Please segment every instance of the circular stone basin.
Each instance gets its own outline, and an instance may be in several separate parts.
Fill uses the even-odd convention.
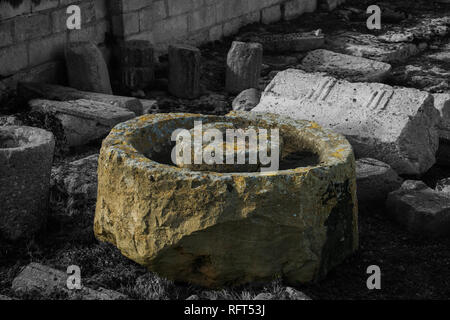
[[[41,228],[46,219],[48,201],[51,169],[53,160],[54,142],[53,134],[42,129],[20,126],[0,126],[0,193],[2,197],[0,204],[0,236],[9,240],[17,240],[30,237]]]
[[[98,180],[98,194],[94,228],[97,239],[115,244],[125,256],[170,279],[212,287],[271,280],[278,275],[289,283],[307,282],[319,279],[358,248],[355,162],[351,146],[343,136],[322,128],[316,123],[267,114],[233,112],[226,116],[208,116],[192,114],[159,114],[143,116],[117,125],[103,143],[99,159]],[[171,138],[174,131],[180,129],[192,130],[195,120],[204,124],[230,122],[239,127],[278,129],[283,140],[283,155],[295,155],[289,169],[269,172],[244,172],[224,173],[209,171],[195,171],[173,165],[169,159],[174,143]],[[309,166],[292,167],[292,163],[306,163],[301,154],[318,156]]]
[[[266,131],[263,136],[258,129],[253,126],[245,128],[240,127],[230,122],[212,122],[190,130],[187,137],[180,136],[177,140],[179,144],[179,152],[175,153],[175,162],[177,166],[196,171],[211,171],[224,173],[231,172],[256,172],[265,166],[258,156],[261,149],[257,142],[265,139],[266,143],[262,144],[265,148],[266,155],[269,155],[272,149],[278,151],[277,162],[283,161],[280,152],[283,148],[283,138],[278,135],[276,142],[271,140],[271,131]],[[201,155],[208,154],[216,156],[217,146],[222,153],[220,157],[217,153],[217,159],[220,163],[213,162],[208,164],[205,160],[198,164],[194,162],[196,153]],[[195,137],[200,135],[196,132],[199,130],[206,135],[204,140],[199,143],[195,144]],[[230,130],[234,133],[230,137],[234,141],[230,144],[227,140],[227,135]],[[227,156],[230,152],[233,159],[232,164],[227,164]],[[190,151],[188,159],[184,159],[183,150]],[[241,143],[238,143],[237,137],[240,131],[241,135]],[[241,164],[236,160],[241,159]]]

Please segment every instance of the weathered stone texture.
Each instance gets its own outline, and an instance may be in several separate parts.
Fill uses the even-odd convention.
[[[43,100],[36,99],[28,102],[33,111],[52,114],[61,121],[66,139],[69,146],[77,146],[86,144],[91,141],[102,138],[107,135],[112,128],[117,124],[135,117],[134,113],[125,109],[100,102],[88,100],[59,101]]]
[[[95,92],[107,94],[112,94],[112,90],[110,81],[108,68],[101,51],[96,45],[90,42],[74,42],[68,44],[66,47],[65,54],[68,78],[70,86],[79,90]]]
[[[13,241],[31,237],[44,226],[46,222],[49,194],[50,176],[55,142],[52,134],[42,129],[20,126],[0,126],[0,194],[2,198],[0,202],[0,236]]]
[[[200,73],[201,53],[199,49],[188,45],[171,45],[169,48],[169,92],[175,96],[180,98],[195,99],[200,95]]]
[[[291,283],[307,282],[321,278],[358,247],[355,165],[352,148],[344,138],[313,123],[274,116],[243,112],[232,113],[225,117],[184,114],[168,114],[146,115],[116,126],[103,144],[99,159],[98,194],[94,228],[97,239],[115,244],[125,256],[168,278],[213,287],[269,280],[278,274]],[[315,166],[268,173],[236,173],[196,172],[165,164],[171,152],[170,141],[173,130],[180,128],[191,129],[197,119],[205,123],[224,122],[267,128],[279,128],[286,144],[293,148],[312,149],[320,155],[322,162]]]
[[[138,99],[131,97],[120,96],[91,92],[81,91],[71,88],[57,85],[29,82],[22,82],[18,84],[18,94],[27,101],[34,99],[42,99],[62,101],[82,100],[88,100],[95,101],[130,110],[137,115],[142,115],[143,111],[143,107],[141,103]]]
[[[439,113],[434,107],[433,98],[429,93],[407,88],[394,88],[387,85],[372,83],[352,83],[315,73],[311,74],[298,70],[291,69],[278,73],[263,93],[260,104],[252,111],[274,113],[301,119],[316,121],[321,125],[345,135],[352,144],[358,158],[368,157],[380,160],[388,164],[400,174],[421,174],[427,171],[435,162],[435,154],[438,148],[438,132],[436,126],[440,120]]]
[[[387,202],[388,213],[400,224],[405,227],[408,231],[413,233],[431,237],[450,236],[450,193],[436,191],[430,188],[421,181],[413,181],[409,180],[404,182],[400,189],[389,194]]]
[[[83,286],[78,290],[72,290],[68,289],[67,284],[68,274],[62,271],[54,269],[38,263],[31,263],[23,268],[19,275],[13,280],[12,289],[17,294],[32,294],[37,292],[44,297],[48,297],[56,294],[60,295],[62,293],[67,295],[69,299],[76,300],[124,300],[128,298],[121,293],[103,288],[100,288],[96,290]]]
[[[261,45],[256,43],[247,43],[234,41],[228,54],[227,59],[226,82],[226,90],[231,93],[236,94],[250,88],[258,88],[259,80],[261,72],[263,49]]]
[[[241,92],[234,100],[232,104],[232,107],[234,111],[251,111],[260,101],[261,96],[261,92],[257,89],[251,88],[252,89],[247,89]]]
[[[76,213],[78,208],[82,207],[91,201],[95,201],[97,196],[97,179],[98,153],[79,160],[78,160],[52,168],[51,177],[52,196],[56,198],[62,198],[66,199],[66,215],[71,216]]]
[[[385,63],[364,58],[347,55],[321,49],[310,52],[303,60],[301,67],[304,70],[308,72],[324,72],[332,76],[354,82],[382,82],[389,76],[391,69],[391,65]]]
[[[154,72],[155,67],[154,62],[154,51],[153,47],[149,41],[139,40],[133,40],[131,41],[125,41],[121,46],[121,78],[123,87],[131,91],[135,90],[148,88],[153,82],[155,77]]]
[[[401,185],[403,181],[389,165],[375,159],[364,158],[356,161],[357,192],[358,198],[358,204],[361,206],[384,205],[386,199],[389,193],[398,189]]]

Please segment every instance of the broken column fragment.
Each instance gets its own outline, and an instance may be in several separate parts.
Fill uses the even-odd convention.
[[[46,223],[49,195],[50,177],[55,143],[53,134],[41,129],[22,126],[0,126],[0,193],[1,197],[0,206],[0,237],[13,241],[32,237]]]
[[[85,91],[89,91],[108,94],[112,94],[112,90],[110,81],[109,72],[105,61],[101,51],[95,44],[88,42],[72,42],[67,45],[65,51],[65,55],[68,78],[70,86],[77,89]]]
[[[169,92],[173,95],[179,98],[192,99],[198,98],[200,94],[200,73],[201,53],[199,49],[188,45],[179,44],[169,45]]]
[[[59,101],[43,100],[36,99],[28,102],[33,111],[52,114],[61,121],[66,139],[69,146],[78,146],[105,137],[115,125],[135,117],[134,113],[128,110],[121,108],[112,106],[101,102],[88,100]]]
[[[226,84],[226,89],[229,93],[238,94],[244,90],[251,88],[258,88],[259,80],[261,72],[263,52],[263,48],[261,44],[257,43],[247,43],[234,41],[228,54],[227,59]]]
[[[338,78],[342,78],[348,81],[355,82],[381,82],[387,78],[391,71],[391,65],[386,63],[359,57],[352,56],[321,49],[310,52],[303,60],[301,66],[302,69],[308,72],[324,72],[330,75]]]
[[[123,42],[120,49],[121,71],[121,78],[122,86],[129,91],[142,90],[149,87],[153,82],[155,77],[154,74],[154,51],[153,47],[149,41],[141,40],[131,40]]]
[[[67,101],[83,99],[101,102],[117,107],[127,109],[135,113],[136,116],[143,114],[143,107],[139,99],[131,97],[120,96],[91,92],[81,91],[68,87],[41,83],[29,82],[20,82],[18,85],[18,92],[19,96],[27,101],[35,99],[42,99],[62,101]]]
[[[369,157],[382,161],[390,165],[398,174],[421,174],[427,171],[435,162],[435,154],[438,148],[438,132],[436,126],[439,121],[439,113],[434,107],[433,98],[429,93],[410,88],[394,88],[387,85],[375,83],[353,83],[316,73],[308,73],[298,70],[289,69],[278,73],[263,93],[260,104],[251,111],[281,114],[297,119],[313,120],[325,127],[345,135],[349,139],[358,158]]]

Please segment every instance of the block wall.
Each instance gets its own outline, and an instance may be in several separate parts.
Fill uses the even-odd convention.
[[[231,35],[244,25],[257,22],[270,23],[283,19],[292,19],[306,12],[314,12],[317,7],[317,0],[0,0],[0,96],[5,87],[13,87],[18,80],[61,82],[59,78],[64,70],[63,55],[65,44],[70,41],[92,41],[104,48],[109,46],[107,34],[111,35],[111,39],[121,40],[126,39],[143,39],[151,41],[159,53],[164,52],[170,43],[181,41],[196,45]],[[80,6],[82,19],[81,30],[68,30],[66,24],[69,15],[66,11],[68,6],[74,4]]]
[[[112,8],[113,32],[116,37],[127,39],[143,39],[150,40],[159,51],[164,51],[170,42],[183,41],[196,45],[210,41],[217,40],[224,36],[228,36],[236,32],[241,27],[247,24],[259,22],[270,23],[283,19],[292,19],[306,12],[314,12],[317,7],[317,0],[152,0],[115,0]]]
[[[0,88],[14,84],[15,80],[55,81],[64,70],[63,57],[65,44],[70,41],[92,41],[100,45],[104,43],[106,34],[110,28],[109,14],[107,7],[107,0],[0,0]],[[81,30],[68,30],[66,24],[70,15],[66,13],[67,7],[72,4],[79,5],[81,10],[82,26]]]

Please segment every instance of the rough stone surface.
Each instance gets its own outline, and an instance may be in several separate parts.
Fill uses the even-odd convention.
[[[49,296],[53,294],[63,292],[71,299],[76,300],[124,300],[128,298],[121,293],[103,288],[100,288],[96,290],[82,286],[82,288],[78,290],[69,290],[67,287],[67,281],[68,275],[62,271],[51,268],[38,263],[29,263],[12,282],[12,290],[18,294],[30,294],[37,292],[44,296]]]
[[[431,237],[450,236],[450,194],[445,192],[439,192],[432,189],[420,181],[412,181],[405,181],[400,189],[389,194],[387,202],[388,213],[400,224],[404,226],[409,232]]]
[[[399,43],[386,43],[379,39],[375,35],[367,34],[363,34],[355,32],[346,32],[348,31],[331,35],[327,40],[327,48],[333,51],[339,51],[353,56],[362,57],[370,59],[389,63],[394,62],[401,62],[416,54],[420,51],[417,45],[413,43],[407,43],[403,42]]]
[[[280,53],[287,52],[303,52],[322,48],[325,44],[325,37],[321,30],[315,30],[317,31],[302,33],[276,34],[262,35],[253,34],[242,37],[242,40],[249,41],[256,43],[260,43],[265,51],[270,52],[276,52]]]
[[[108,94],[112,94],[112,91],[109,74],[107,66],[101,51],[95,44],[88,42],[71,42],[66,46],[65,55],[68,78],[70,86],[79,90]]]
[[[290,300],[312,300],[311,298],[302,292],[299,291],[291,287],[286,287],[285,291],[287,294]]]
[[[158,105],[158,101],[156,100],[140,99],[140,101],[143,107],[143,114],[147,114],[156,113],[159,109]]]
[[[250,162],[250,154],[253,153],[257,155],[260,151],[260,147],[257,143],[261,141],[260,130],[254,126],[238,126],[230,122],[216,122],[202,125],[200,133],[196,132],[195,128],[189,130],[191,140],[185,141],[182,137],[182,141],[177,141],[182,154],[186,147],[192,150],[190,160],[187,164],[183,162],[183,154],[176,155],[176,165],[180,167],[195,171],[211,171],[223,173],[240,172],[255,172],[265,167],[260,161],[258,155],[253,163]],[[209,130],[218,130],[222,138],[221,148],[223,151],[221,163],[208,164],[204,162],[200,164],[195,163],[195,153],[210,154],[215,150],[211,145],[212,142],[204,138],[201,144],[199,142],[198,147],[194,146],[195,142],[195,135],[204,133]],[[241,147],[240,142],[234,143],[229,143],[226,138],[227,130],[239,130],[254,130],[256,140],[254,145],[250,145],[250,138],[243,137],[244,141]],[[277,142],[271,140],[270,132],[268,132],[269,147],[266,143],[268,149],[274,148],[280,152],[278,162],[279,164],[283,147],[283,139],[281,136]],[[238,164],[239,163],[227,164],[227,152],[230,152],[238,158],[244,156],[244,163]]]
[[[169,45],[169,92],[173,95],[179,98],[194,99],[200,95],[200,73],[201,53],[199,49],[191,46],[179,44],[181,45]]]
[[[401,185],[403,181],[389,165],[375,159],[367,158],[356,160],[357,193],[359,206],[370,205],[383,205],[389,193],[398,189]]]
[[[127,109],[133,112],[138,116],[143,114],[143,107],[141,103],[138,99],[131,97],[118,96],[93,92],[80,91],[72,88],[61,86],[41,83],[25,82],[18,83],[18,94],[27,101],[34,99],[42,99],[62,101],[67,101],[83,99],[101,102],[117,107]]]
[[[259,43],[247,43],[234,41],[228,54],[227,59],[226,84],[226,89],[229,93],[236,94],[250,88],[258,88],[259,80],[261,72],[263,48]]]
[[[28,127],[10,126],[0,126],[0,193],[1,197],[0,206],[0,236],[13,241],[33,236],[46,222],[49,193],[50,177],[55,141],[51,133],[41,129]]]
[[[7,296],[1,295],[0,296],[0,301],[8,301],[13,300],[13,299]]]
[[[121,66],[121,79],[123,87],[131,91],[148,88],[155,81],[155,73],[154,50],[152,45],[149,41],[141,40],[129,40],[122,43],[120,52]]]
[[[66,210],[66,214],[70,216],[75,213],[78,207],[82,207],[86,203],[90,201],[95,201],[97,194],[97,180],[98,154],[94,154],[85,158],[78,160],[53,168],[51,174],[51,178],[52,196],[60,198],[63,197],[67,199]]]
[[[441,139],[450,140],[450,94],[447,93],[443,94],[433,94],[436,108],[439,112],[441,117],[440,121],[438,125],[439,131],[439,135]]]
[[[107,135],[113,126],[119,123],[135,117],[134,113],[125,109],[100,102],[87,100],[62,101],[40,100],[36,99],[28,102],[33,111],[52,114],[61,121],[66,139],[69,146],[76,146],[83,145],[91,141],[99,139]]]
[[[450,178],[446,178],[439,181],[438,182],[436,186],[436,191],[441,192],[450,193]]]
[[[354,82],[382,82],[389,76],[391,69],[391,65],[381,62],[359,57],[342,54],[331,51],[319,49],[311,52],[303,59],[301,67],[304,70],[308,72],[324,72],[332,76]]]
[[[243,91],[235,98],[232,104],[232,107],[234,111],[251,111],[260,101],[261,96],[261,92],[257,89],[252,88]]]
[[[352,83],[315,73],[311,74],[298,70],[291,69],[279,73],[268,86],[262,96],[260,104],[252,111],[281,114],[295,118],[316,121],[321,125],[345,135],[352,144],[358,158],[368,157],[380,160],[388,164],[399,174],[420,174],[426,172],[435,162],[435,154],[438,148],[438,134],[436,126],[439,121],[439,114],[433,104],[433,99],[430,94],[415,89],[403,88],[394,88],[387,85],[372,83]]]
[[[342,136],[322,128],[315,123],[276,116],[234,111],[226,117],[185,114],[162,114],[143,116],[116,126],[104,141],[99,158],[98,193],[94,230],[98,239],[116,245],[125,256],[168,278],[212,287],[270,280],[277,274],[292,284],[320,279],[358,247],[355,165],[352,148]],[[295,149],[312,149],[321,156],[320,164],[272,173],[234,173],[196,172],[163,163],[170,151],[172,131],[179,128],[191,129],[197,119],[205,123],[228,122],[253,125],[259,127],[278,127],[287,145]]]

